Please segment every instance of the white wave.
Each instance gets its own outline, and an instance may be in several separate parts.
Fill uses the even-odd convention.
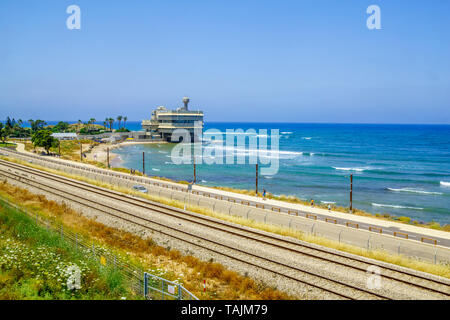
[[[274,177],[272,176],[262,176],[266,179],[271,179]]]
[[[351,171],[362,172],[368,169],[366,168],[354,168],[338,167],[332,167],[336,170],[347,171]]]
[[[294,132],[281,132],[281,134],[292,134]]]
[[[201,182],[206,183],[207,181],[202,179]]]
[[[435,195],[441,195],[444,193],[438,192],[433,192],[416,189],[410,188],[398,188],[400,189],[392,188],[387,188],[387,190],[397,192],[405,192],[422,194]]]
[[[302,137],[302,139],[306,140],[310,140],[313,138],[309,137]]]
[[[440,185],[443,186],[450,187],[450,182],[440,181]]]
[[[334,204],[337,202],[329,201],[321,201],[322,203],[327,204]]]
[[[163,151],[158,151],[158,153],[167,154],[169,152]]]
[[[262,149],[251,149],[235,147],[232,147],[216,145],[217,146],[205,146],[204,149],[210,149],[221,150],[227,152],[232,152],[236,155],[246,155],[244,156],[259,155],[260,157],[275,158],[273,157],[294,158],[303,154],[303,152],[287,151],[280,150]]]
[[[419,210],[423,210],[423,208],[417,207],[402,206],[398,205],[392,205],[384,204],[372,203],[372,206],[381,207],[386,207],[400,209],[406,209]]]
[[[154,171],[160,171],[160,169],[154,168],[151,169]]]

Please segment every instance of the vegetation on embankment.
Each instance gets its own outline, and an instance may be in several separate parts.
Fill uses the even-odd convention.
[[[45,299],[121,299],[125,298],[130,299],[136,298],[135,294],[129,290],[122,276],[111,268],[105,267],[100,267],[98,263],[90,259],[80,251],[76,249],[54,232],[37,225],[34,221],[24,214],[14,209],[0,205],[0,300],[11,299],[17,300],[32,299],[36,300]],[[80,268],[80,288],[67,287],[67,281],[73,268]]]
[[[227,269],[222,265],[213,261],[205,262],[189,254],[184,255],[177,250],[157,245],[150,239],[144,239],[134,234],[110,227],[87,218],[66,205],[47,200],[44,196],[31,193],[25,189],[16,187],[4,182],[0,184],[0,195],[12,202],[19,203],[27,210],[49,218],[82,235],[93,239],[98,243],[119,255],[127,258],[132,262],[137,263],[145,269],[171,280],[177,280],[187,289],[201,299],[292,299],[289,295],[274,288],[233,271]],[[207,293],[203,294],[203,282],[206,278]]]
[[[306,234],[300,231],[286,227],[259,222],[241,217],[218,213],[206,208],[191,205],[187,205],[187,210],[245,226],[258,229],[269,232],[298,239],[304,241],[320,245],[345,252],[405,267],[445,277],[450,279],[450,265],[435,264],[410,258],[403,255],[394,254],[383,250],[369,250],[355,246],[342,243],[322,237]],[[9,161],[15,162],[42,170],[85,182],[101,187],[144,198],[174,207],[184,209],[185,203],[181,201],[173,200],[149,194],[145,194],[126,188],[101,182],[83,177],[54,170],[36,165],[32,165],[19,160],[10,158]]]
[[[13,143],[7,142],[0,142],[0,147],[4,147],[9,148],[16,149],[17,145]]]

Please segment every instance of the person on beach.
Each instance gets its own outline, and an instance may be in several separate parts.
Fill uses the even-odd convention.
[[[328,204],[328,211],[332,212],[331,211],[331,204]]]
[[[311,199],[311,207],[314,207],[314,201],[315,200]]]
[[[266,191],[267,190],[263,189],[263,193],[262,197],[263,195],[263,200],[267,200],[265,199],[266,195]]]

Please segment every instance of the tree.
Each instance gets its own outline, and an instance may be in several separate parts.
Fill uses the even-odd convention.
[[[121,121],[123,117],[122,116],[118,116],[117,119],[119,122],[118,129],[122,128],[121,127]]]
[[[94,118],[90,118],[89,123],[89,125],[92,125],[95,123],[96,119]],[[93,127],[91,126],[89,128],[90,131],[93,130]]]
[[[42,130],[44,126],[44,125],[48,124],[44,121],[39,119],[34,121],[35,120],[32,119],[28,120],[30,123],[31,129],[33,133],[39,130]]]
[[[11,130],[8,126],[4,126],[3,123],[0,122],[0,138],[3,143],[7,142],[6,141],[6,140],[10,134]]]
[[[46,151],[48,155],[51,147],[57,147],[59,142],[57,139],[50,135],[53,133],[49,130],[40,130],[33,133],[31,140],[35,148],[36,147],[43,147]]]
[[[124,116],[123,119],[124,123],[123,127],[125,128],[126,123],[127,119],[127,116]]]
[[[12,129],[14,125],[15,121],[14,118],[12,121],[11,118],[8,116],[6,120],[5,127],[9,129]]]
[[[66,132],[69,128],[69,123],[61,121],[56,125],[52,128],[53,133],[54,132]]]
[[[110,127],[110,131],[112,132],[114,120],[113,118],[109,118],[109,121],[108,119]]]

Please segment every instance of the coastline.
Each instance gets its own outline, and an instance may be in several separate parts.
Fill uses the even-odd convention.
[[[91,152],[87,153],[86,156],[88,160],[106,163],[107,159],[107,150],[109,147],[110,153],[109,151],[110,165],[112,167],[119,167],[124,162],[119,155],[113,152],[114,149],[120,148],[124,146],[146,144],[157,144],[168,143],[163,141],[149,141],[141,142],[129,141],[125,141],[115,144],[100,144],[92,148]]]

